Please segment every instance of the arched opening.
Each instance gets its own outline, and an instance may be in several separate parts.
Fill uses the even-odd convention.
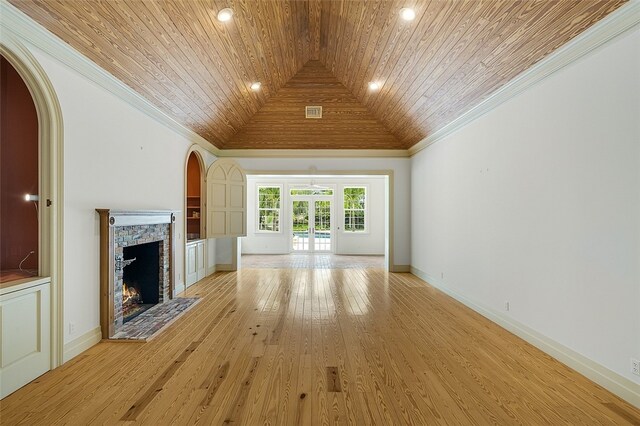
[[[202,218],[203,211],[202,206],[203,181],[204,175],[203,170],[202,161],[199,155],[196,151],[192,151],[188,157],[186,175],[186,202],[187,240],[195,240],[204,238],[204,221]]]
[[[18,72],[4,56],[0,56],[0,195],[0,234],[2,234],[2,243],[0,247],[0,282],[4,283],[31,278],[40,275],[39,260],[40,255],[39,218],[40,191],[39,180],[38,117],[35,104],[27,86]]]
[[[34,232],[29,229],[30,237],[21,237],[20,244],[29,247],[18,264],[18,271],[26,272],[29,276],[0,284],[0,308],[12,305],[12,309],[3,310],[2,330],[0,336],[3,353],[2,380],[0,384],[0,399],[47,371],[62,364],[66,357],[74,356],[64,352],[63,327],[63,233],[62,228],[63,206],[63,123],[60,105],[52,85],[45,72],[29,50],[13,37],[6,37],[0,45],[0,51],[7,84],[11,82],[12,87],[8,88],[3,81],[2,96],[12,96],[11,92],[19,89],[24,99],[27,88],[37,119],[35,155],[32,147],[26,151],[19,149],[17,153],[5,154],[4,145],[2,156],[17,163],[18,169],[8,180],[9,186],[2,189],[15,205],[21,198],[23,213],[28,215],[20,229],[33,228],[33,215],[36,219],[35,244],[33,240]],[[15,148],[15,132],[19,132],[25,118],[23,110],[18,118],[11,118],[19,112],[11,111],[2,124],[3,145],[7,144],[9,151]],[[13,110],[14,101],[7,102],[3,99],[1,105]],[[33,183],[33,166],[36,170],[36,183]],[[33,134],[30,134],[29,144],[33,144]],[[5,226],[3,226],[3,246],[5,241]],[[16,84],[18,76],[22,86]],[[20,167],[30,168],[28,173]],[[33,118],[33,108],[29,114]]]
[[[193,146],[188,152],[185,168],[185,213],[184,217],[185,223],[185,260],[184,265],[185,289],[206,276],[206,244],[204,211],[206,190],[205,185],[205,167],[203,157]]]

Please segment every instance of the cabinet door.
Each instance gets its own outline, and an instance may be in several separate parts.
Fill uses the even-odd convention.
[[[246,177],[243,171],[234,161],[227,159],[218,159],[208,169],[206,183],[207,187],[206,230],[207,237],[231,237],[246,236]]]
[[[186,247],[187,254],[186,257],[186,285],[187,287],[193,284],[197,281],[197,267],[196,260],[197,262],[196,249],[196,244],[188,244]]]
[[[196,246],[196,261],[197,279],[198,281],[204,278],[206,273],[205,260],[205,242],[199,242]]]
[[[50,282],[36,286],[0,296],[0,398],[4,397],[46,372],[50,369],[51,358],[50,293]]]

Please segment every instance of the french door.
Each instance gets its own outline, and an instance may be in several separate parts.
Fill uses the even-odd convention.
[[[332,197],[315,196],[317,197],[300,196],[292,198],[292,248],[293,252],[333,252],[332,206]]]

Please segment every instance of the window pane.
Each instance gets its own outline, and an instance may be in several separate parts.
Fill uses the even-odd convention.
[[[259,187],[259,208],[273,208],[280,209],[280,187]]]
[[[291,189],[290,193],[293,195],[333,195],[333,189]]]
[[[345,210],[345,230],[350,231],[365,231],[365,214],[364,210],[356,210],[350,209],[352,210]]]
[[[349,187],[344,187],[344,209],[365,209],[365,201],[366,197],[365,188]]]
[[[279,232],[279,210],[261,209],[259,211],[259,230],[264,231],[268,231]]]
[[[280,207],[280,187],[258,187],[258,231],[276,232],[280,231],[279,223]]]
[[[366,192],[366,188],[362,187],[344,187],[344,227],[345,231],[360,232],[365,231]]]

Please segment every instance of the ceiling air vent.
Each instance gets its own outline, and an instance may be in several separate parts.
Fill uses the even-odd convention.
[[[321,119],[322,117],[322,106],[306,106],[305,109],[305,114],[306,118],[317,119]]]

